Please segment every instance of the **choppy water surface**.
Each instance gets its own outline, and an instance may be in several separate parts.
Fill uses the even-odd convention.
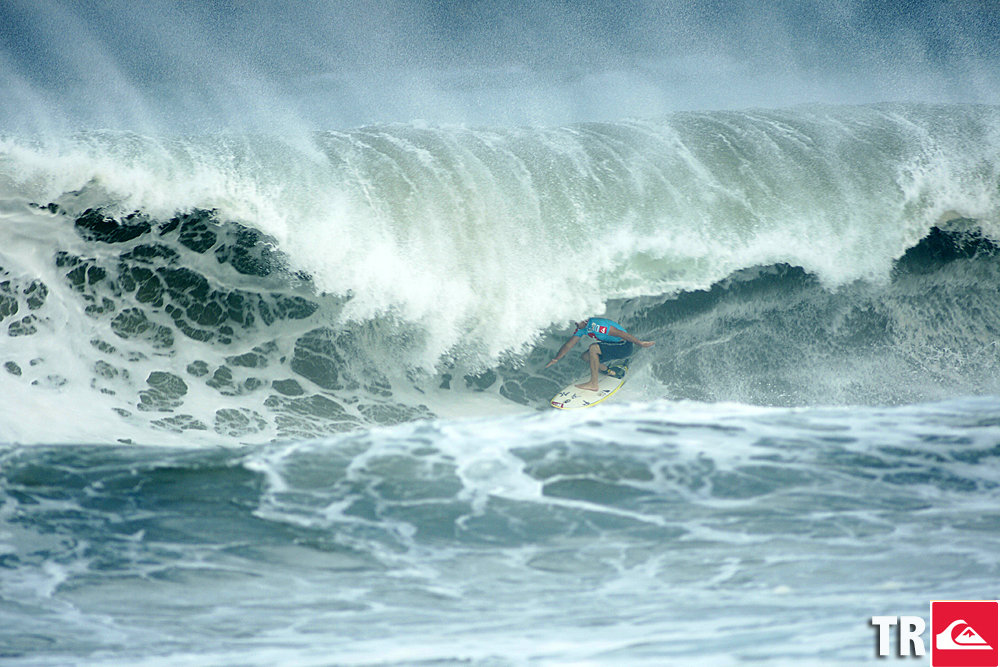
[[[285,445],[256,446],[243,451],[120,447],[21,447],[4,449],[2,463],[3,652],[11,664],[346,664],[355,665],[702,664],[855,664],[874,655],[873,613],[924,615],[928,599],[981,595],[995,584],[999,430],[993,401],[980,399],[886,409],[770,409],[657,402],[595,408],[586,420],[563,414],[413,424]]]

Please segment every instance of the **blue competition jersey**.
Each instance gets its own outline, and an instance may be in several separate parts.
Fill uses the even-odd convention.
[[[614,343],[622,342],[622,338],[611,335],[608,333],[611,327],[627,333],[625,329],[618,324],[608,319],[596,318],[590,318],[585,327],[576,331],[574,335],[580,337],[586,335],[599,341]]]

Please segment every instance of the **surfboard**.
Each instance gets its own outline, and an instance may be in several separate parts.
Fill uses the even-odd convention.
[[[621,368],[625,370],[625,374],[621,377],[613,377],[603,374],[599,374],[598,385],[599,389],[595,391],[580,389],[576,385],[589,381],[590,377],[589,373],[584,377],[576,381],[568,386],[551,399],[551,405],[556,408],[566,410],[583,408],[592,406],[602,402],[614,394],[624,383],[627,377],[627,367],[624,363],[618,364],[611,362],[610,367],[615,368]]]

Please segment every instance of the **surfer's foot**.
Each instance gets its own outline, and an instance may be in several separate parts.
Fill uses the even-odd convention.
[[[598,391],[599,387],[597,382],[587,382],[589,383],[579,384],[575,386],[581,389],[593,391]]]
[[[613,366],[608,368],[605,372],[605,374],[613,378],[619,379],[623,377],[625,372],[623,368],[619,366]]]

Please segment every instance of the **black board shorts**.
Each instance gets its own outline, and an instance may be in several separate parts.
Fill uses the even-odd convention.
[[[610,360],[627,358],[632,352],[633,346],[632,342],[624,340],[616,343],[603,342],[599,341],[600,349],[600,358],[602,362],[606,362]]]

